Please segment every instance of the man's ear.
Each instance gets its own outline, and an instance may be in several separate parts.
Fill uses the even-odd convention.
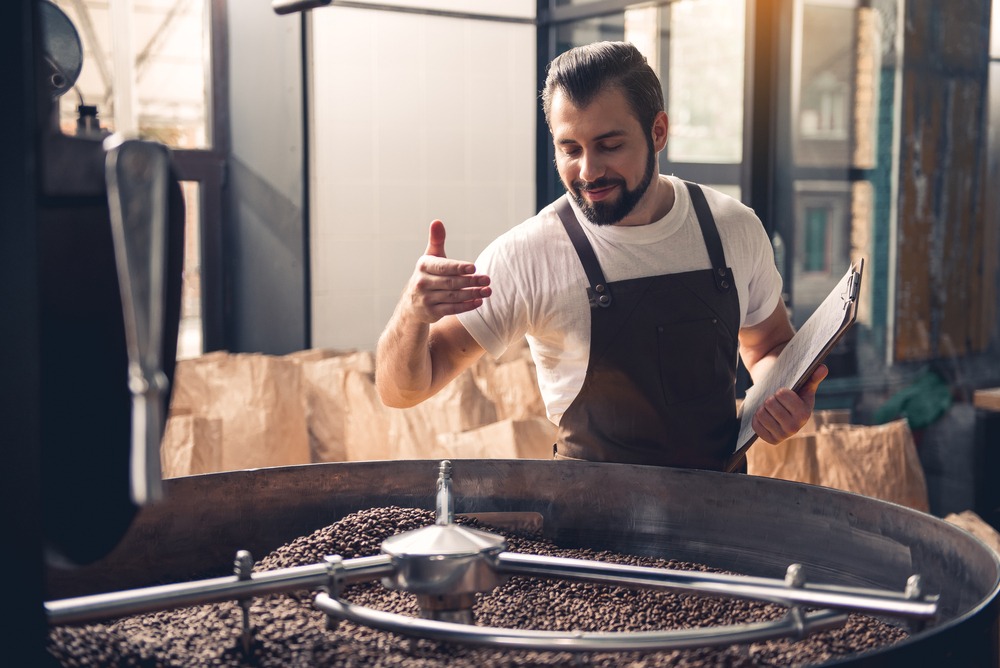
[[[666,112],[660,111],[654,118],[651,131],[651,136],[655,152],[661,152],[666,144],[668,135],[669,123]]]

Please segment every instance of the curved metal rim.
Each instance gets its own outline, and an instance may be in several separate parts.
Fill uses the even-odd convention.
[[[444,641],[501,648],[549,651],[639,651],[696,648],[733,645],[794,636],[800,638],[814,632],[842,627],[846,622],[849,614],[827,610],[803,614],[796,607],[780,620],[752,624],[732,625],[721,631],[716,627],[650,632],[567,632],[511,629],[477,626],[411,617],[355,605],[321,592],[314,599],[314,604],[328,615],[366,626],[405,635]]]

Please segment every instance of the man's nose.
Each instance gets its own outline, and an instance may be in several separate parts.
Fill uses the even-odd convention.
[[[604,175],[605,169],[603,162],[597,155],[591,153],[582,156],[579,163],[580,173],[580,179],[587,182],[593,182],[600,178]]]

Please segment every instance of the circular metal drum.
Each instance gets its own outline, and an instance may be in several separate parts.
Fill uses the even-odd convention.
[[[901,506],[826,488],[737,474],[570,461],[502,460],[454,460],[453,488],[456,513],[537,513],[545,537],[565,547],[586,547],[693,562],[753,576],[782,578],[789,564],[801,563],[811,579],[825,584],[904,590],[909,575],[920,574],[924,593],[939,595],[939,617],[900,643],[847,662],[858,666],[998,666],[997,595],[1000,584],[1000,561],[993,551],[969,534],[937,518]],[[55,599],[228,574],[238,549],[260,556],[294,539],[328,525],[354,511],[390,505],[434,509],[437,460],[318,464],[202,475],[165,481],[165,502],[142,509],[123,541],[103,561],[73,570],[49,569],[49,599]]]

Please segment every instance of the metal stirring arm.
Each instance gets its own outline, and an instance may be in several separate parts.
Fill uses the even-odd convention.
[[[509,552],[502,537],[453,525],[452,464],[446,460],[439,467],[436,525],[396,535],[382,542],[383,555],[345,560],[334,554],[322,564],[253,575],[94,596],[45,604],[51,624],[79,623],[108,617],[265,594],[302,588],[321,588],[314,600],[315,606],[327,613],[331,628],[341,619],[400,634],[497,648],[563,651],[643,651],[725,646],[782,638],[802,638],[811,633],[844,626],[850,610],[926,621],[937,615],[937,596],[923,596],[918,576],[911,576],[903,592],[836,586],[807,584],[800,564],[789,565],[784,580],[685,571]],[[602,584],[664,589],[689,594],[768,601],[789,607],[786,616],[775,621],[719,627],[645,632],[554,632],[477,626],[471,623],[475,593],[488,591],[511,576],[569,579]],[[380,578],[386,586],[417,594],[418,601],[443,603],[422,610],[423,619],[357,606],[339,598],[344,585]],[[826,608],[806,614],[803,607]]]
[[[165,420],[163,402],[169,384],[163,370],[162,355],[166,292],[167,206],[169,163],[168,149],[163,144],[122,138],[119,134],[105,139],[106,161],[106,180],[112,231],[123,310],[128,361],[128,382],[132,397],[131,496],[136,505],[144,505],[162,498],[162,480],[160,462],[160,446]]]
[[[848,620],[848,611],[877,613],[925,621],[937,615],[937,597],[922,597],[912,578],[904,593],[858,588],[806,585],[798,565],[792,564],[785,580],[699,573],[525,554],[502,552],[497,557],[498,574],[569,579],[612,585],[667,589],[684,593],[762,600],[790,606],[788,612],[782,619],[769,622],[708,628],[650,632],[560,632],[502,629],[411,617],[379,611],[349,603],[338,598],[336,590],[318,594],[313,601],[316,606],[331,616],[405,635],[500,648],[563,651],[633,651],[666,650],[748,643],[788,637],[801,638],[815,632],[840,627]],[[804,614],[802,606],[821,606],[827,609]]]
[[[516,631],[507,639],[508,631],[394,615],[352,605],[337,598],[343,585],[367,582],[392,576],[396,570],[388,554],[344,560],[331,557],[326,563],[255,573],[248,580],[233,576],[46,602],[45,607],[50,625],[79,624],[144,613],[307,589],[327,588],[329,594],[318,594],[314,603],[330,615],[401,633],[432,633],[441,639],[534,648],[537,637],[550,642],[560,634]],[[855,588],[784,586],[783,581],[708,574],[503,552],[498,556],[499,568],[507,574],[543,577],[557,577],[620,585],[634,585],[721,596],[737,596],[790,603],[794,612],[800,604],[814,604],[927,620],[937,615],[936,597],[905,599],[893,592]],[[819,615],[803,615],[801,629],[797,628],[794,614],[768,627],[759,625],[732,628],[724,638],[742,637],[749,632],[757,639],[794,635],[842,625],[847,614],[827,612]],[[656,647],[669,648],[676,641],[686,648],[693,637],[703,642],[701,631],[689,637],[685,631],[636,636],[640,647],[649,649],[652,643],[668,643]],[[619,646],[614,643],[629,643],[633,633],[597,634],[567,633],[565,639],[612,636],[595,642],[604,650]],[[591,640],[579,644],[579,650],[592,648]],[[511,645],[525,639],[527,644]]]
[[[330,564],[322,563],[250,574],[249,578],[234,575],[190,582],[162,585],[132,590],[89,595],[46,602],[45,607],[48,623],[53,626],[83,624],[134,615],[276,594],[327,587],[333,578]],[[335,578],[342,584],[369,582],[392,573],[394,569],[390,558],[384,554],[339,561]]]
[[[796,564],[790,565],[785,580],[675,570],[528,554],[505,552],[497,556],[497,570],[503,574],[574,580],[602,584],[651,588],[662,588],[681,593],[768,601],[784,605],[830,608],[916,619],[932,619],[937,613],[937,597],[924,597],[910,585],[904,592],[837,586],[807,584],[801,576],[801,568]]]
[[[795,609],[778,621],[729,626],[722,630],[717,627],[653,632],[566,632],[523,630],[476,626],[410,617],[354,605],[320,592],[314,600],[314,604],[329,615],[372,627],[401,634],[438,640],[510,649],[561,651],[643,651],[725,646],[789,637],[801,638],[811,633],[841,627],[847,620],[849,614],[827,610],[804,614]]]
[[[396,576],[382,579],[385,585],[417,593],[424,592],[443,597],[452,592],[441,584],[456,581],[479,565],[478,587],[467,587],[462,592],[487,591],[512,575],[576,580],[604,584],[664,589],[691,594],[760,600],[786,605],[790,610],[781,620],[722,628],[645,632],[590,633],[519,630],[477,626],[471,623],[473,599],[465,599],[466,616],[442,616],[421,604],[422,619],[357,606],[339,598],[341,577],[335,575],[349,562],[339,560],[331,563],[331,586],[314,598],[314,604],[330,616],[406,635],[503,648],[576,651],[620,651],[720,646],[788,637],[800,638],[813,632],[838,627],[846,623],[849,610],[926,620],[937,614],[937,597],[923,597],[915,575],[902,593],[858,588],[807,585],[800,564],[790,565],[783,580],[693,572],[508,552],[505,544],[469,534],[469,541],[443,540],[439,531],[426,528],[391,537],[382,544],[383,552],[392,554]],[[440,463],[437,487],[437,530],[453,529],[452,464],[446,459]],[[805,614],[802,606],[827,608]],[[437,551],[447,544],[449,551]]]

